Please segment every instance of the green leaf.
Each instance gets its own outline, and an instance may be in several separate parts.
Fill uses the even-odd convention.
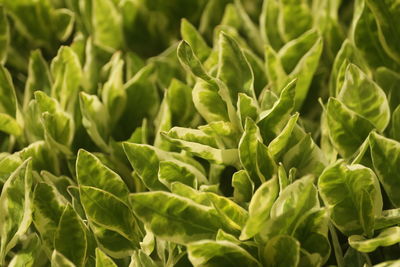
[[[85,43],[85,50],[84,54],[85,60],[84,64],[82,67],[82,69],[85,74],[82,78],[81,84],[85,92],[89,93],[93,93],[97,92],[100,75],[100,70],[101,64],[106,62],[107,60],[99,58],[103,55],[100,50],[93,42],[93,37],[88,37]]]
[[[200,22],[199,30],[200,32],[205,34],[207,37],[211,37],[213,32],[213,28],[221,22],[221,17],[225,16],[224,15],[225,10],[228,5],[230,1],[226,0],[221,1],[217,0],[210,0],[212,1],[207,1],[207,2],[204,7],[204,9],[201,15]]]
[[[205,81],[210,82],[212,79],[206,71],[200,61],[196,56],[193,51],[190,45],[185,41],[181,41],[178,46],[177,51],[178,58],[181,64],[185,69],[187,72],[191,73],[195,76],[200,78]],[[195,100],[194,103],[196,103]]]
[[[268,110],[272,108],[275,102],[279,99],[275,93],[272,90],[266,89],[267,90],[263,90],[259,97],[260,98],[259,103],[260,101],[260,108],[263,110]]]
[[[297,38],[287,43],[279,50],[278,54],[286,73],[291,73],[304,55],[309,51],[316,42],[318,38],[318,33],[315,29],[311,29],[303,34]]]
[[[245,125],[245,130],[241,139],[239,143],[239,155],[240,161],[242,165],[249,175],[250,179],[253,181],[256,186],[260,184],[263,180],[260,176],[259,170],[257,164],[258,144],[263,142],[262,140],[259,129],[252,119],[248,118],[247,117]]]
[[[95,251],[96,255],[96,267],[117,267],[117,266],[110,257],[109,257],[103,252],[98,248],[97,247]]]
[[[58,267],[75,267],[75,264],[74,264],[67,258],[62,254],[56,250],[54,250],[51,257],[51,266]]]
[[[279,10],[279,5],[277,1],[263,1],[262,10],[260,16],[260,25],[261,35],[266,43],[268,43],[276,50],[280,48],[283,44],[283,41],[281,37],[279,32],[278,27],[270,27],[270,25],[278,25],[278,17],[280,13]]]
[[[379,67],[376,71],[374,78],[379,87],[383,89],[387,97],[388,103],[389,101],[390,110],[393,112],[397,107],[400,100],[400,95],[399,91],[400,85],[399,86],[400,79],[400,75],[396,72],[385,67]],[[393,118],[393,113],[392,116]]]
[[[321,136],[320,145],[321,149],[324,153],[329,163],[335,162],[338,154],[338,153],[336,149],[334,147],[329,135],[329,128],[327,118],[327,111],[324,107],[324,106],[321,100],[320,103],[323,108],[321,116],[321,122],[320,126],[321,130]]]
[[[259,125],[262,138],[267,143],[271,142],[280,132],[284,126],[290,114],[294,107],[295,101],[294,102],[296,91],[296,81],[294,80],[289,83],[286,86],[282,91],[278,100],[276,101],[271,109],[264,111],[259,114],[259,120],[257,124]]]
[[[262,143],[262,139],[258,128],[256,124],[249,118],[246,121],[245,130],[241,139],[239,143],[239,154],[240,160],[243,166],[256,186],[267,179],[271,177],[274,172],[276,165],[271,156],[267,147]]]
[[[288,75],[285,71],[281,61],[278,54],[271,46],[267,45],[265,49],[265,53],[266,65],[265,64],[267,76],[273,91],[278,94],[283,90],[283,86],[284,86],[288,79]]]
[[[342,87],[343,79],[344,81],[343,72],[343,68],[348,66],[349,62],[347,61],[354,58],[355,48],[353,44],[347,39],[342,43],[339,51],[337,53],[333,63],[332,69],[329,80],[329,91],[331,96],[336,97]]]
[[[361,145],[358,149],[354,155],[351,159],[351,164],[358,164],[364,160],[365,160],[369,163],[364,163],[365,165],[372,166],[372,162],[370,162],[370,157],[367,157],[368,154],[366,154],[370,146],[369,143],[369,138],[367,138]]]
[[[326,262],[330,255],[331,250],[331,246],[328,237],[328,227],[329,219],[328,214],[326,209],[321,209],[314,212],[310,213],[306,219],[302,221],[300,225],[296,230],[294,235],[301,245],[308,253],[313,254],[318,254],[322,260],[322,264]]]
[[[238,143],[239,140],[242,133],[234,124],[230,122],[220,121],[216,121],[208,124],[199,126],[198,128],[207,134],[212,136],[216,141],[218,144],[218,146],[233,147],[237,147]]]
[[[36,100],[32,99],[29,103],[23,115],[24,115],[24,127],[27,141],[31,143],[44,139],[44,130],[41,121],[41,116],[42,112],[41,112]]]
[[[239,160],[238,149],[220,149],[214,148],[208,145],[204,145],[200,143],[182,140],[183,139],[173,138],[163,132],[163,137],[173,144],[183,149],[188,152],[192,153],[192,154],[210,161],[217,164],[221,164],[228,165],[237,166]]]
[[[348,66],[351,64],[347,58],[345,58],[338,70],[337,76],[336,79],[336,88],[333,94],[336,98],[342,88],[345,81],[346,71]]]
[[[0,10],[0,59],[0,64],[4,64],[7,58],[8,47],[10,42],[10,30],[4,7],[2,6]]]
[[[23,242],[23,248],[18,251],[12,258],[9,263],[8,267],[16,267],[20,266],[29,267],[35,266],[33,265],[38,262],[39,254],[41,246],[41,243],[39,237],[34,233],[26,236],[26,238]]]
[[[249,202],[252,197],[254,188],[254,184],[245,170],[241,170],[239,171],[234,173],[232,177],[232,185],[234,189],[233,193],[233,197],[235,201],[240,203],[243,202]]]
[[[235,232],[240,231],[243,227],[248,217],[247,211],[226,197],[218,195],[213,192],[200,192],[181,183],[176,183],[171,184],[171,191],[175,194],[179,195],[192,200],[199,204],[215,208],[216,212],[221,216],[221,219],[225,221],[229,227],[228,230],[231,232]]]
[[[68,155],[72,154],[70,147],[73,141],[75,131],[75,127],[74,122],[72,118],[69,114],[61,111],[53,113],[46,112],[42,114],[42,122],[45,133],[45,138],[48,143],[53,146],[53,145],[62,152]]]
[[[238,18],[238,22],[240,27],[242,28],[245,35],[246,36],[249,43],[256,53],[262,54],[263,50],[263,41],[260,35],[258,27],[253,21],[245,7],[246,7],[244,3],[243,3],[239,0],[234,0],[234,3]]]
[[[158,91],[153,81],[154,68],[154,64],[148,64],[139,71],[129,80],[125,83],[124,87],[127,97],[126,103],[128,103],[118,123],[120,126],[119,132],[120,130],[126,138],[131,135],[135,128],[141,125],[145,118],[152,120],[157,114],[160,104],[160,99]]]
[[[354,10],[353,29],[351,33],[352,38],[358,51],[357,52],[362,54],[364,59],[373,67],[386,66],[391,68],[397,64],[392,60],[392,58],[385,51],[382,45],[379,30],[379,23],[370,9],[367,4],[370,1],[357,1]]]
[[[60,22],[57,15],[60,11],[60,9],[54,9],[52,5],[48,2],[35,3],[27,2],[17,2],[7,0],[2,2],[7,9],[8,13],[16,20],[16,30],[25,38],[21,39],[27,42],[31,42],[37,46],[43,47],[49,50],[55,49],[58,44],[58,33],[62,31],[64,36],[67,34],[68,30],[60,28],[63,26],[68,26]],[[38,16],[42,18],[40,21],[37,20]]]
[[[366,255],[359,252],[351,247],[349,247],[346,252],[343,259],[345,261],[342,263],[346,265],[344,266],[355,267],[362,266],[367,263],[368,257],[366,257]]]
[[[374,267],[396,267],[400,262],[400,260],[393,260],[389,261],[386,261],[379,264],[374,265]]]
[[[57,112],[58,111],[62,111],[62,109],[59,104],[59,103],[55,98],[48,96],[45,92],[39,91],[35,91],[34,94],[35,100],[38,106],[41,113],[43,113],[47,112],[53,114]]]
[[[79,187],[77,186],[69,186],[67,189],[67,191],[71,199],[71,201],[70,201],[74,209],[79,215],[82,219],[85,219],[86,217],[83,207],[80,200],[79,189]]]
[[[168,131],[168,136],[175,139],[179,139],[190,142],[198,143],[216,148],[218,148],[218,145],[214,137],[204,132],[205,131],[195,129],[179,127],[174,127]]]
[[[66,176],[60,175],[62,176],[57,176],[52,174],[47,171],[42,171],[41,170],[40,175],[42,177],[44,182],[51,186],[54,186],[57,190],[65,199],[70,200],[71,200],[71,196],[68,192],[68,190],[70,186],[74,186],[74,181],[70,178]]]
[[[294,267],[298,266],[300,259],[300,243],[294,238],[290,236],[286,235],[278,235],[273,238],[268,242],[263,251],[263,255],[264,261],[265,266],[284,267]]]
[[[17,102],[16,95],[14,87],[12,80],[12,78],[8,70],[2,65],[0,65],[0,113],[5,113],[14,118],[15,118],[17,110]]]
[[[254,89],[256,97],[258,97],[262,92],[265,86],[267,85],[268,81],[267,74],[265,70],[265,65],[263,61],[258,55],[254,54],[251,50],[246,49],[243,51],[249,63],[252,70],[253,70],[254,80]]]
[[[129,51],[123,56],[125,57],[126,67],[126,78],[129,79],[133,77],[140,69],[144,67],[145,63],[141,57],[139,57],[139,55],[131,51]]]
[[[400,207],[400,197],[398,193],[398,188],[400,188],[399,173],[400,170],[398,170],[400,161],[400,143],[394,140],[386,138],[380,135],[373,131],[369,137],[369,141],[372,160],[374,168],[379,179],[385,191],[392,203],[396,207]]]
[[[78,153],[76,164],[77,178],[79,185],[89,186],[98,188],[108,192],[112,194],[116,197],[126,202],[129,192],[128,188],[119,175],[107,167],[97,158],[92,154],[82,149],[80,149]]]
[[[326,41],[326,53],[330,62],[333,60],[334,56],[338,51],[342,43],[346,36],[344,31],[340,24],[338,15],[340,11],[341,5],[341,1],[336,0],[332,1],[323,1],[313,5],[310,3],[312,11],[316,13],[316,19],[314,19],[314,24],[319,31],[323,33],[322,35]]]
[[[400,50],[395,44],[396,42],[400,42],[398,36],[400,33],[399,28],[395,27],[400,21],[397,16],[400,14],[400,10],[398,6],[395,5],[393,1],[384,2],[380,1],[372,0],[366,0],[365,2],[371,10],[374,15],[376,19],[379,36],[379,40],[383,48],[388,55],[398,63],[400,63]]]
[[[220,121],[229,121],[228,110],[227,112],[227,107],[223,100],[216,90],[214,85],[211,83],[199,80],[201,81],[197,81],[192,91],[193,102],[197,110],[200,114],[207,122]]]
[[[238,98],[238,93],[244,93],[249,96],[255,98],[254,87],[254,76],[250,65],[245,56],[238,45],[233,38],[221,32],[219,39],[219,58],[217,78],[224,82],[228,88],[233,103],[236,103]]]
[[[135,244],[118,233],[100,226],[92,221],[91,221],[90,225],[90,229],[91,229],[93,233],[98,246],[102,250],[109,255],[114,258],[125,258],[131,255],[138,248],[138,244]]]
[[[257,234],[261,229],[269,218],[271,209],[278,195],[279,190],[279,186],[276,178],[274,178],[262,184],[255,192],[251,199],[249,206],[249,217],[247,221],[245,226],[242,231],[240,237],[241,240],[245,240],[250,238]]]
[[[181,166],[174,162],[168,161],[160,161],[159,167],[158,178],[158,179],[166,185],[170,187],[170,185],[174,182],[180,182],[196,189],[198,184],[195,174],[194,174],[184,166]]]
[[[308,30],[312,27],[312,16],[311,11],[306,1],[282,0],[279,4],[278,24],[277,25],[280,35],[286,42],[296,38]]]
[[[4,184],[0,197],[0,212],[2,215],[0,218],[1,233],[0,238],[1,241],[0,246],[0,264],[4,264],[5,257],[10,250],[16,245],[19,239],[23,236],[30,226],[32,219],[31,197],[32,175],[32,162],[28,159],[13,172]]]
[[[314,266],[320,266],[322,265],[321,258],[318,254],[311,254],[309,253],[305,250],[301,248],[300,251],[300,261],[298,265],[299,267]]]
[[[214,238],[218,229],[223,228],[220,216],[213,208],[198,204],[191,200],[177,195],[165,192],[147,192],[145,193],[138,193],[130,195],[131,206],[137,216],[145,225],[149,229],[158,237],[169,241],[181,244],[185,244],[189,242],[204,239],[209,239]]]
[[[21,150],[21,151],[17,152],[19,157],[23,160],[25,160],[31,157],[32,159],[32,168],[37,171],[46,170],[54,173],[58,173],[59,171],[56,160],[54,152],[47,145],[44,141],[38,141],[33,143]]]
[[[352,156],[374,128],[374,126],[366,119],[349,109],[340,101],[334,98],[329,98],[327,106],[327,122],[329,130],[329,135],[334,146],[344,158],[348,158]]]
[[[197,82],[193,90],[193,101],[195,104],[196,108],[203,117],[210,123],[213,119],[218,121],[222,120],[226,121],[230,120],[235,126],[239,127],[239,119],[237,116],[231,97],[230,89],[221,80],[213,78],[205,71],[201,63],[194,54],[190,46],[186,42],[182,41],[178,47],[178,59],[186,70],[202,80]],[[213,117],[217,115],[217,119]]]
[[[243,242],[234,236],[223,231],[224,230],[219,230],[216,237],[216,241],[228,241],[233,243],[243,248],[248,252],[254,257],[257,257],[258,253],[258,248],[256,244],[256,242],[251,241],[247,241]]]
[[[144,119],[142,124],[141,126],[136,128],[135,130],[131,135],[127,142],[143,144],[147,144],[148,142],[148,124],[146,119]]]
[[[150,267],[156,267],[158,266],[153,260],[150,256],[146,255],[143,251],[139,250],[134,252],[131,258],[131,262],[129,266],[130,267],[139,267],[143,266]],[[170,256],[171,258],[173,257],[171,256]],[[167,259],[170,260],[170,258]]]
[[[109,150],[108,145],[107,145],[110,132],[109,125],[110,118],[108,112],[106,108],[95,95],[91,95],[81,92],[79,96],[80,96],[80,107],[82,115],[82,123],[86,130],[89,135],[95,144],[99,146],[102,150],[107,151]]]
[[[312,47],[301,59],[289,76],[295,78],[297,78],[296,87],[295,110],[299,110],[307,96],[312,80],[317,69],[322,52],[323,48],[323,43],[322,38],[319,38]]]
[[[56,188],[45,183],[38,183],[35,188],[33,195],[33,222],[36,228],[40,234],[44,246],[46,246],[47,253],[50,254],[54,247],[54,238],[62,215],[65,209],[67,202],[57,191]]]
[[[276,172],[277,167],[276,163],[270,154],[269,150],[267,146],[260,142],[258,142],[257,149],[257,168],[259,171],[261,181],[265,181],[271,179]]]
[[[347,67],[345,79],[343,86],[339,93],[338,98],[340,100],[350,109],[367,119],[381,132],[386,128],[390,120],[390,111],[388,101],[384,92],[381,88],[367,77],[357,66],[351,64]]]
[[[280,193],[283,192],[284,188],[286,188],[289,184],[290,182],[285,169],[282,163],[279,163],[278,169],[278,173],[279,191]],[[290,175],[290,171],[295,170],[293,169],[294,168],[290,169],[289,173]]]
[[[289,169],[293,167],[297,168],[299,176],[303,176],[309,174],[319,176],[328,164],[324,154],[321,150],[315,143],[312,138],[310,134],[306,134],[300,141],[286,152],[283,157],[283,163],[286,168]]]
[[[160,181],[165,180],[170,186],[174,182],[181,182],[185,184],[184,181],[187,181],[189,186],[192,184],[193,188],[197,188],[197,184],[198,185],[208,184],[209,182],[207,178],[201,170],[187,162],[183,162],[183,161],[171,158],[167,161],[160,161],[160,166],[158,174]]]
[[[79,188],[81,202],[84,208],[86,214],[89,220],[109,230],[115,231],[127,239],[131,241],[134,245],[138,246],[139,242],[139,238],[136,231],[138,230],[136,220],[128,206],[122,201],[111,193],[94,187],[80,185]]]
[[[22,161],[20,157],[19,158],[17,154],[11,154],[1,158],[0,163],[0,182],[2,187],[3,185],[9,177],[22,163]]]
[[[160,161],[167,160],[169,157],[168,153],[157,148],[145,145],[124,142],[123,147],[128,159],[132,166],[139,175],[146,186],[148,188],[151,190],[165,190],[166,188],[157,178]]]
[[[314,178],[311,176],[306,176],[295,181],[286,187],[279,195],[279,196],[272,206],[270,213],[270,219],[264,225],[260,235],[266,242],[275,236],[282,234],[292,234],[299,226],[300,222],[304,220],[307,216],[307,213],[314,211],[319,208],[319,204],[317,190],[313,184]]]
[[[375,224],[374,228],[377,230],[382,229],[399,224],[400,222],[400,209],[390,209],[388,210],[384,210],[380,216],[375,218]]]
[[[71,10],[64,8],[60,8],[53,11],[53,20],[55,25],[57,38],[61,41],[63,41],[67,40],[73,30],[74,26],[75,18],[74,14]]]
[[[391,127],[390,136],[390,137],[396,140],[396,141],[400,141],[400,106],[399,106],[393,111],[392,116]]]
[[[141,249],[146,255],[150,255],[154,250],[155,248],[155,244],[156,242],[154,234],[151,231],[147,230],[146,229],[146,234],[144,237],[142,242],[140,243]]]
[[[50,71],[48,65],[43,56],[40,50],[34,50],[30,56],[28,70],[28,75],[27,80],[25,84],[24,103],[24,108],[26,108],[30,101],[33,93],[38,90],[40,90],[49,95],[51,94],[51,80]]]
[[[259,262],[245,250],[237,245],[233,243],[228,241],[223,241],[204,240],[196,242],[190,243],[188,246],[188,253],[190,262],[195,266],[227,266],[231,267],[236,266],[262,266]]]
[[[78,57],[76,53],[71,48],[66,46],[62,46],[58,51],[57,56],[52,60],[50,68],[53,79],[53,84],[51,90],[51,96],[58,100],[61,106],[64,110],[74,114],[80,84],[82,77],[82,70],[80,62]]]
[[[20,136],[22,134],[22,130],[20,126],[16,120],[12,117],[9,115],[5,113],[0,113],[0,131],[4,132],[8,134],[16,136]]]
[[[121,15],[116,6],[117,2],[110,0],[101,1],[99,0],[94,0],[91,5],[92,11],[92,18],[93,35],[94,43],[103,49],[109,52],[113,52],[123,47],[123,43],[122,20]]]
[[[350,246],[361,252],[367,253],[371,252],[375,250],[380,246],[390,246],[400,242],[400,227],[397,226],[395,227],[388,228],[379,233],[379,235],[375,237],[370,239],[366,239],[365,237],[357,235],[350,236],[348,241],[349,241]]]
[[[374,217],[379,216],[382,210],[382,197],[380,191],[378,180],[372,170],[361,165],[345,165],[342,160],[325,169],[319,178],[318,185],[322,199],[329,210],[331,220],[340,231],[347,235],[354,234],[359,234],[363,233],[369,236],[372,236],[374,225]]]
[[[200,61],[203,62],[208,58],[211,52],[211,50],[200,34],[196,29],[188,20],[184,18],[181,22],[181,27],[180,29],[182,38],[190,45],[196,54],[197,54]]]
[[[241,93],[239,93],[238,97],[237,110],[241,123],[242,126],[245,126],[246,118],[248,117],[250,118],[254,121],[256,121],[258,116],[259,110],[257,101],[253,98],[248,96],[248,95]]]
[[[112,129],[123,113],[125,109],[127,97],[124,88],[123,80],[124,70],[124,62],[121,58],[121,53],[115,53],[108,64],[110,64],[110,70],[109,74],[108,79],[104,84],[102,91],[102,99],[104,104],[108,111],[108,114],[112,114],[111,121],[111,127]]]
[[[295,113],[295,114],[291,116],[285,127],[284,127],[279,135],[270,142],[268,146],[268,150],[270,151],[272,157],[276,160],[280,159],[280,157],[285,151],[285,149],[289,143],[291,139],[292,133],[299,117],[299,113]]]
[[[194,118],[196,118],[196,110],[192,98],[192,90],[189,86],[182,82],[174,78],[171,82],[167,90],[167,94],[166,96],[172,116],[173,122],[178,122],[177,125],[187,125],[193,122]]]
[[[86,229],[78,215],[73,209],[70,205],[67,205],[64,210],[61,216],[54,239],[54,245],[56,250],[61,253],[72,262],[77,266],[85,266],[87,249],[87,242]]]
[[[171,144],[162,137],[161,133],[162,133],[171,129],[172,125],[172,115],[170,111],[169,104],[165,97],[161,104],[159,112],[156,118],[155,119],[155,127],[156,135],[154,143],[154,146],[158,148],[166,150],[170,150]]]

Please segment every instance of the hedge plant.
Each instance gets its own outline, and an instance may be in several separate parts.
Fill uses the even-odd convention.
[[[0,266],[146,266],[283,266],[400,266],[400,4],[394,0],[169,0],[0,0]]]

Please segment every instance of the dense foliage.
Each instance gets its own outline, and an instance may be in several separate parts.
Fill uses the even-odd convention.
[[[0,266],[146,266],[283,266],[400,266],[400,3],[396,0],[102,0],[0,0]]]

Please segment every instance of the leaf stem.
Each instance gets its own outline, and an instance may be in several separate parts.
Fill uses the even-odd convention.
[[[344,261],[343,253],[341,248],[339,242],[335,229],[331,222],[329,224],[329,229],[331,236],[336,260],[338,267],[343,267],[345,266]]]

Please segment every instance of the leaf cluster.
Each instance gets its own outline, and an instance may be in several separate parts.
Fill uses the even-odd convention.
[[[284,267],[333,266],[398,266],[400,262],[400,42],[400,6],[396,0],[192,0],[84,0],[0,0],[0,266],[147,266],[280,266]]]

